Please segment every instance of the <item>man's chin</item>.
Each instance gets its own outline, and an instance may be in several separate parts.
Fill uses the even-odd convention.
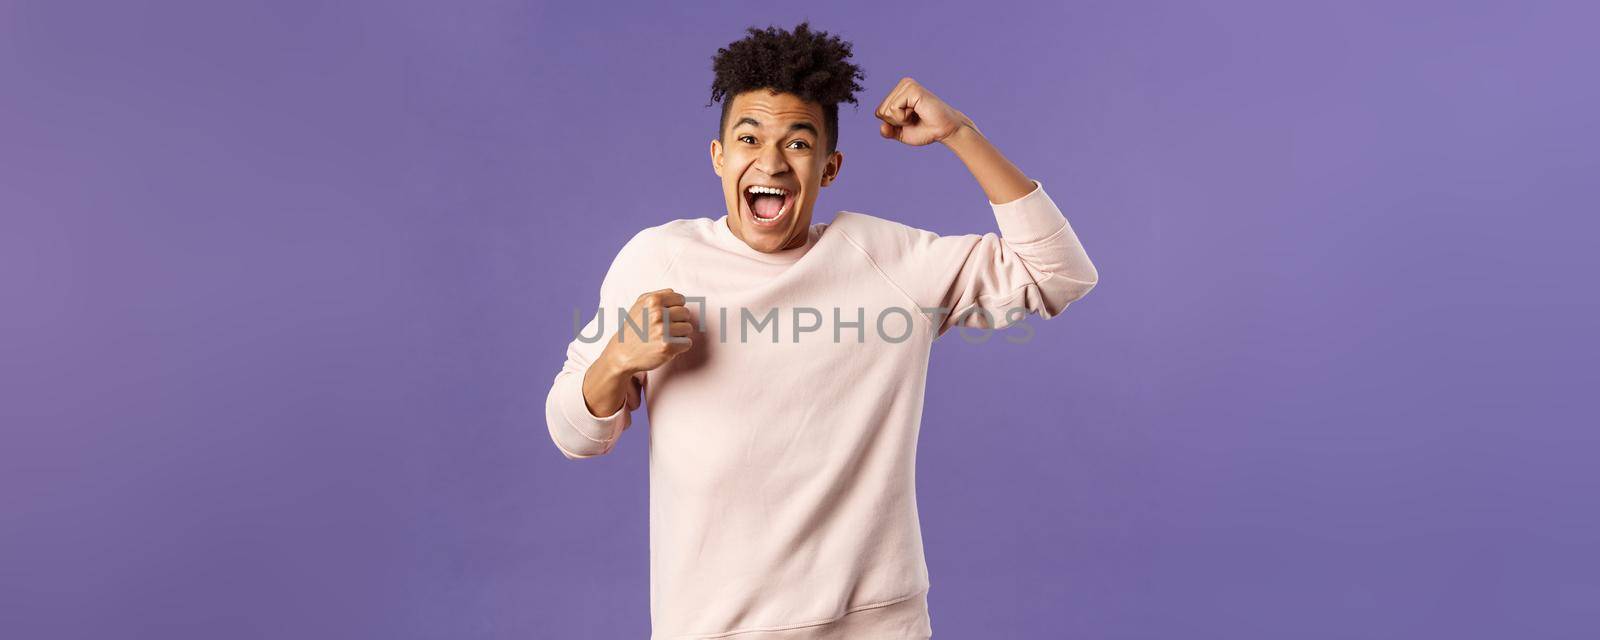
[[[764,253],[775,253],[782,250],[783,245],[785,244],[786,236],[775,235],[769,236],[761,233],[751,234],[747,232],[745,240],[746,244],[757,251]]]

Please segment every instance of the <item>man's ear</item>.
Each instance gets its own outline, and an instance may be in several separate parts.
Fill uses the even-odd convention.
[[[842,163],[844,155],[842,152],[835,151],[830,157],[828,162],[824,167],[823,173],[820,184],[822,186],[828,186],[838,175],[842,167]]]
[[[722,145],[718,139],[712,139],[710,146],[710,154],[714,171],[718,177],[722,177],[723,155]]]

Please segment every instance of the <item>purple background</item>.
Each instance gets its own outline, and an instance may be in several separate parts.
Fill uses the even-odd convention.
[[[912,75],[967,114],[1064,208],[1103,275],[1101,287],[1023,346],[940,340],[931,375],[917,471],[936,638],[1591,638],[1600,633],[1600,481],[1593,401],[1597,113],[1595,10],[1588,3],[1080,2],[1062,4],[577,6],[572,3],[0,2],[0,421],[0,635],[10,638],[644,638],[648,632],[646,430],[631,430],[611,456],[565,461],[546,435],[542,405],[571,333],[571,309],[592,307],[605,266],[633,231],[674,218],[722,215],[721,193],[706,152],[718,114],[709,107],[709,57],[750,25],[813,23],[850,39],[868,75],[860,109],[842,107],[842,180],[822,194],[818,216],[852,208],[949,234],[993,229],[982,192],[950,152],[879,140],[871,110],[900,75]]]

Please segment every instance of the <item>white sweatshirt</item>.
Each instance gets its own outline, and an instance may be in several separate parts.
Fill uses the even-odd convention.
[[[923,551],[915,492],[915,458],[931,343],[958,325],[1000,330],[1030,314],[1050,319],[1096,286],[1098,275],[1071,226],[1037,180],[1034,191],[1016,201],[991,205],[1000,234],[944,236],[860,213],[840,211],[831,223],[812,224],[805,246],[770,254],[755,251],[731,233],[726,217],[677,220],[643,230],[620,249],[601,287],[599,311],[568,348],[567,359],[547,396],[547,426],[556,446],[570,459],[605,455],[618,443],[642,397],[648,416],[652,640],[682,639],[787,640],[834,638],[887,640],[930,637],[926,595],[930,584]],[[690,349],[659,369],[637,375],[625,405],[611,416],[592,416],[581,392],[585,371],[616,333],[621,315],[641,293],[669,287],[691,299],[688,306],[703,329]],[[1028,335],[1014,327],[992,337]]]

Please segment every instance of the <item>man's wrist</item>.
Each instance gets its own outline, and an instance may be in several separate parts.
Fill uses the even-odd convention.
[[[984,137],[981,133],[970,118],[964,121],[955,131],[940,140],[944,144],[959,155],[973,144]]]
[[[636,373],[621,363],[608,346],[590,367],[599,381],[611,384],[619,383]]]
[[[586,408],[591,415],[597,417],[610,416],[626,404],[627,381],[633,374],[617,363],[607,350],[589,366],[582,382],[583,397]]]

